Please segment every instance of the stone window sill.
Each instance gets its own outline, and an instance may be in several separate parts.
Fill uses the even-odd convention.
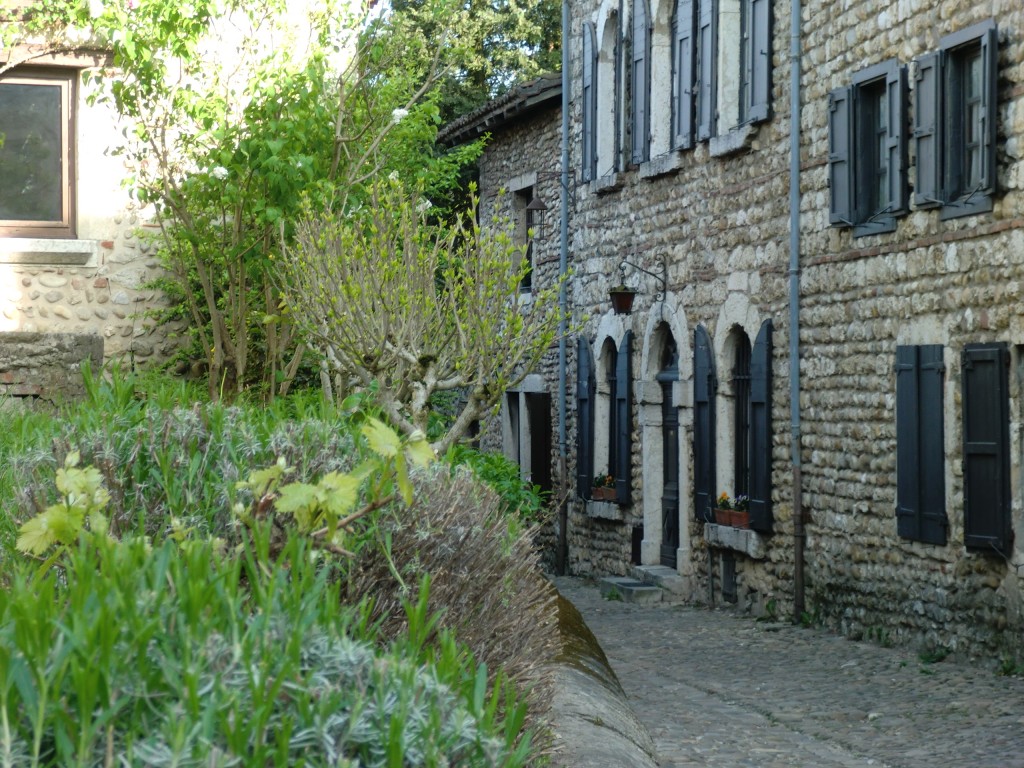
[[[640,165],[639,170],[639,177],[643,179],[650,179],[676,172],[682,167],[682,158],[680,153],[674,151],[656,157]]]
[[[740,552],[753,559],[760,560],[766,558],[766,540],[763,535],[753,530],[737,528],[710,523],[706,523],[704,527],[704,536],[708,546]]]
[[[99,259],[100,242],[95,240],[23,238],[0,238],[0,264],[75,266],[97,266]]]
[[[591,182],[591,191],[598,194],[602,194],[618,190],[623,186],[623,180],[620,173],[615,172],[602,176]]]
[[[589,500],[585,502],[587,516],[593,518],[622,522],[625,518],[623,508],[614,502]]]
[[[709,153],[711,157],[723,157],[753,148],[757,129],[754,124],[745,124],[732,129],[728,133],[710,138],[709,143]]]

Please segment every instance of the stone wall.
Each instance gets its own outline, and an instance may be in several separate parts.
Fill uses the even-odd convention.
[[[803,7],[800,133],[800,373],[802,497],[806,522],[806,616],[849,634],[991,655],[1021,653],[1024,606],[1017,563],[1024,562],[1024,491],[1020,458],[1024,453],[1024,328],[1020,308],[1024,271],[1024,197],[1021,193],[1024,125],[1024,8],[1010,0],[977,7],[965,2],[892,4],[863,0],[840,6],[816,0]],[[570,213],[570,300],[575,328],[590,341],[596,361],[606,338],[617,344],[627,329],[633,331],[632,500],[625,506],[581,502],[570,486],[568,533],[570,570],[578,574],[626,573],[630,568],[633,530],[643,524],[642,562],[656,565],[661,541],[661,390],[654,380],[666,331],[679,347],[680,377],[672,392],[679,409],[680,525],[678,564],[691,600],[722,600],[723,578],[735,567],[736,601],[747,610],[791,615],[794,609],[794,491],[791,459],[789,277],[789,6],[774,3],[772,118],[726,139],[713,139],[580,184],[581,115],[579,46],[585,21],[607,21],[611,6],[590,1],[572,7],[571,135],[570,164],[575,194]],[[829,227],[828,91],[848,83],[854,72],[894,56],[904,63],[935,49],[940,38],[990,16],[999,22],[998,191],[993,212],[941,221],[937,210],[913,210],[898,219],[895,232],[853,238],[851,229]],[[768,536],[706,526],[693,518],[693,333],[701,324],[711,337],[719,387],[717,397],[717,491],[732,490],[733,396],[731,374],[737,330],[752,340],[764,320],[773,321],[772,466],[774,529]],[[1007,559],[964,547],[960,353],[967,342],[1006,341],[1012,346],[1010,386],[1013,522],[1018,541]],[[948,544],[938,547],[898,537],[896,527],[895,349],[903,344],[942,344],[945,349],[944,414]],[[531,121],[496,127],[480,167],[483,196],[527,173],[557,171],[558,110],[550,110]],[[568,479],[575,481],[575,348],[569,344]],[[639,289],[632,315],[616,317],[609,308],[608,288],[623,281]],[[664,262],[668,284],[631,268],[619,271],[624,259],[658,275]],[[559,375],[548,360],[543,372],[553,392]],[[656,27],[667,20],[660,3],[652,4]],[[538,185],[548,202],[557,198],[558,187]],[[552,206],[549,231],[556,231],[558,215]]]
[[[870,2],[842,7],[812,4],[805,28],[803,163],[801,358],[805,455],[804,494],[810,508],[808,601],[825,622],[853,636],[882,634],[896,641],[943,646],[970,652],[1013,655],[1020,652],[1024,627],[1021,583],[1015,563],[1024,562],[1021,469],[1022,359],[1021,280],[1024,275],[1024,201],[1020,144],[1024,131],[1024,10],[1019,3],[998,1],[982,6],[966,4],[900,3],[869,13]],[[997,193],[993,212],[941,221],[938,211],[916,209],[898,219],[895,232],[854,238],[850,230],[828,227],[828,91],[847,83],[855,70],[893,57],[906,64],[937,47],[940,38],[992,16],[999,25]],[[965,547],[960,353],[967,343],[1005,341],[1011,346],[1010,389],[1013,523],[1018,540],[1009,558]],[[944,348],[943,418],[948,542],[945,546],[925,544],[896,536],[896,484],[895,355],[897,344],[941,344]],[[910,141],[910,181],[916,179],[917,159]],[[910,100],[920,98],[911,68]]]
[[[82,396],[85,390],[80,366],[87,360],[95,373],[102,367],[104,344],[102,338],[96,335],[78,334],[53,334],[20,332],[0,334],[0,405],[7,407],[14,404],[36,405],[38,400],[50,405],[59,405]]]

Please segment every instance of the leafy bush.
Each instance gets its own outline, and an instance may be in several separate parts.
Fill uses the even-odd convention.
[[[402,765],[523,766],[529,751],[528,740],[516,746],[523,708],[508,688],[486,696],[486,673],[446,634],[428,652],[419,640],[427,635],[426,592],[405,613],[412,633],[383,654],[375,648],[366,610],[343,608],[329,565],[317,565],[301,542],[293,537],[278,561],[266,566],[265,537],[239,557],[221,558],[208,543],[179,548],[168,542],[152,550],[141,540],[122,543],[94,536],[68,554],[65,574],[18,566],[8,589],[0,592],[0,766],[187,765],[248,766],[397,766]]]

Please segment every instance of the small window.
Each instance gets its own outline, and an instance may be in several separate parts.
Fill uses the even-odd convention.
[[[770,116],[772,54],[771,43],[771,0],[698,0],[695,75],[697,138],[702,140],[726,133],[740,126],[767,120]]]
[[[526,271],[520,283],[520,292],[525,293],[530,293],[533,287],[532,283],[534,268],[534,248],[533,235],[535,224],[534,216],[535,212],[529,208],[529,204],[534,198],[534,187],[528,187],[515,191],[514,204],[516,220],[517,242],[526,247],[524,258],[527,263]]]
[[[945,473],[943,416],[943,391],[945,379],[942,345],[897,346],[896,355],[896,399],[897,479],[896,515],[898,536],[942,546],[946,543],[948,526],[945,499]]]
[[[832,91],[829,97],[829,119],[830,221],[833,225],[853,227],[855,236],[888,232],[895,230],[897,216],[907,212],[906,139],[904,128],[906,117],[906,70],[894,59],[862,70],[855,74],[851,85]]]
[[[917,158],[917,174],[914,202],[920,208],[941,207],[941,219],[947,219],[991,211],[996,187],[996,172],[998,33],[995,21],[990,19],[941,39],[939,50],[917,59],[914,129]]]
[[[74,134],[73,110],[77,72],[72,70],[18,68],[0,78],[0,232],[0,236],[74,238]]]

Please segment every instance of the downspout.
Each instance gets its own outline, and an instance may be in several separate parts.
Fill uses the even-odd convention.
[[[562,72],[560,210],[559,306],[562,317],[559,327],[558,435],[559,455],[559,474],[563,493],[559,503],[559,522],[556,561],[556,572],[561,575],[567,574],[568,548],[567,532],[568,514],[567,439],[566,421],[567,405],[567,285],[569,180],[569,103],[571,75],[569,64],[569,0],[562,0],[561,68]]]
[[[789,300],[790,319],[789,344],[790,377],[791,448],[794,537],[794,620],[799,622],[805,610],[804,579],[804,559],[805,529],[802,502],[801,433],[800,405],[799,286],[800,262],[800,149],[801,5],[800,0],[791,0],[791,47],[790,54],[791,72],[790,95],[790,235]]]

